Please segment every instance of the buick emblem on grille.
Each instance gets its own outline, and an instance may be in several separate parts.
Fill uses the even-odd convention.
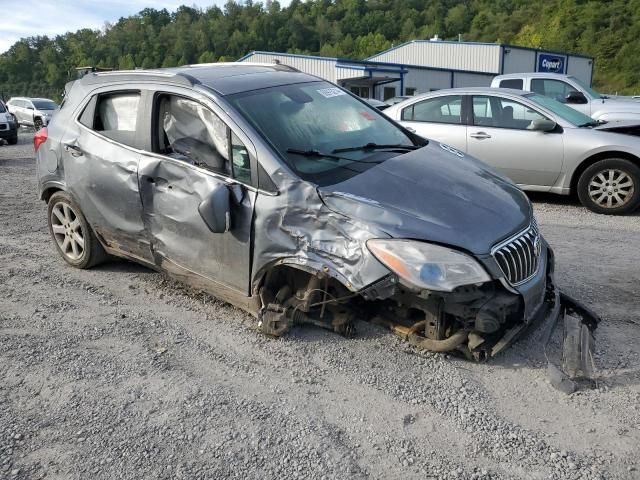
[[[542,248],[541,239],[534,221],[530,227],[493,248],[492,253],[504,275],[506,280],[512,285],[519,285],[531,279],[538,272],[538,263]]]

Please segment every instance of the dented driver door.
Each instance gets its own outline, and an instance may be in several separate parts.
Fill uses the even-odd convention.
[[[143,217],[156,265],[182,281],[209,291],[216,290],[216,296],[225,297],[225,288],[244,296],[249,295],[251,233],[253,212],[257,191],[251,186],[252,176],[249,152],[245,145],[211,109],[192,98],[168,93],[156,93],[154,100],[152,127],[158,132],[152,148],[154,152],[141,156],[138,179],[143,208]],[[230,229],[224,233],[212,233],[199,212],[199,206],[212,197],[212,193],[222,186],[230,191]]]

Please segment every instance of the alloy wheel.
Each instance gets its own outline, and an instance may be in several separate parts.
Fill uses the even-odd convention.
[[[622,207],[632,200],[635,189],[633,178],[624,171],[617,169],[606,169],[595,174],[591,179],[588,186],[588,193],[592,201],[600,207],[609,209]]]
[[[86,236],[77,214],[69,204],[62,202],[58,202],[53,207],[51,211],[51,227],[54,238],[63,255],[73,261],[78,261],[82,256],[85,250],[85,240]]]

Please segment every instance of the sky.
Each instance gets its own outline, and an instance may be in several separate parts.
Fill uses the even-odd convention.
[[[170,11],[174,11],[181,5],[185,4],[205,9],[212,5],[223,6],[226,0],[0,0],[0,53],[5,52],[20,38],[41,35],[53,36],[84,28],[101,29],[106,21],[115,22],[120,18],[135,14],[147,7],[158,9],[166,8]],[[289,2],[280,2],[284,4]]]

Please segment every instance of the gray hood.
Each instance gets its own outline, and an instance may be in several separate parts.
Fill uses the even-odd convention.
[[[527,198],[519,188],[484,164],[468,156],[460,157],[445,150],[436,142],[431,142],[427,147],[389,159],[383,163],[339,184],[320,188],[319,193],[325,203],[330,209],[361,221],[372,224],[395,238],[411,238],[449,245],[477,254],[487,254],[495,244],[528,226],[531,220],[531,207]]]

